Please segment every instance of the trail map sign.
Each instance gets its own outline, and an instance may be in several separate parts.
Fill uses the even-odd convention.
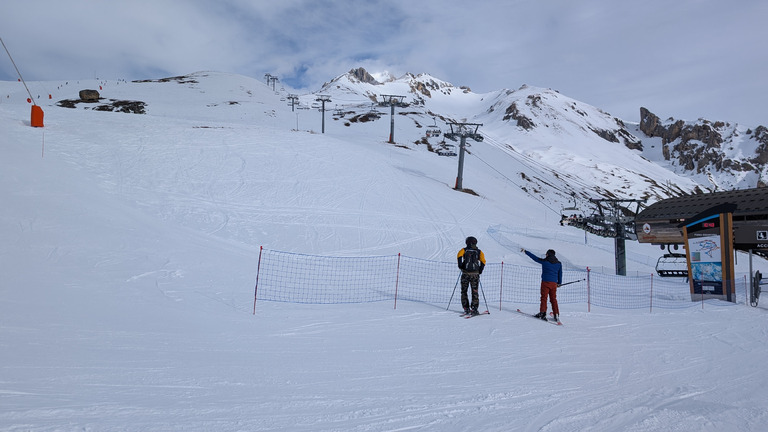
[[[683,230],[685,241],[692,301],[713,298],[735,302],[735,283],[733,243],[732,213],[720,213],[699,219],[685,226]]]

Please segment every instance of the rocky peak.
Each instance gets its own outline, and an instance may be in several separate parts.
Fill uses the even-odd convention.
[[[747,136],[751,135],[748,140],[738,139],[739,131],[735,126],[720,121],[714,122],[703,119],[687,123],[682,120],[675,120],[671,118],[664,125],[657,116],[645,108],[641,108],[639,128],[647,137],[662,137],[662,152],[665,160],[674,162],[685,171],[700,174],[707,174],[711,179],[713,174],[717,173],[721,180],[731,178],[726,183],[734,183],[725,187],[732,187],[737,183],[739,178],[744,178],[744,173],[754,172],[757,176],[757,184],[762,186],[766,171],[765,165],[768,161],[768,129],[761,126],[753,131],[747,131]],[[740,141],[746,150],[750,141],[754,143],[754,153],[734,154],[734,140]],[[712,182],[716,188],[722,186]]]
[[[684,125],[684,121],[680,120],[667,126],[663,125],[659,117],[654,114],[644,107],[640,107],[640,123],[639,127],[642,132],[649,137],[662,137],[662,144],[667,144],[679,138]]]
[[[350,70],[349,72],[350,78],[353,78],[361,82],[370,84],[375,85],[381,85],[373,76],[369,74],[367,70],[362,67],[358,67],[360,68]]]
[[[700,123],[687,124],[682,120],[675,121],[665,126],[657,116],[644,107],[640,107],[640,130],[649,137],[662,137],[662,144],[668,144],[680,138],[683,145],[687,145],[689,141],[700,141],[707,145],[708,148],[720,147],[724,140],[718,129],[722,128],[725,124],[717,121],[714,125],[705,120]]]

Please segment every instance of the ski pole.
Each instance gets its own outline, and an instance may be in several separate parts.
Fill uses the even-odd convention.
[[[448,310],[452,301],[452,299],[454,295],[459,282],[459,280],[461,277],[461,273],[460,273],[455,285],[447,307],[446,310]]]
[[[587,279],[579,279],[581,280],[577,280],[561,284],[558,286],[560,287],[571,284],[579,282],[586,280]]]
[[[483,296],[484,301],[486,305],[486,310],[490,315],[489,309],[486,298],[484,292],[482,288],[482,283],[478,280],[479,287],[481,292]]]

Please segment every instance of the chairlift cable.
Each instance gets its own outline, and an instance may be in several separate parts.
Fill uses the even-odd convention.
[[[33,105],[36,105],[35,100],[32,95],[27,85],[13,59],[9,51],[3,41],[1,37],[0,39],[0,44],[2,44],[12,63],[18,75],[24,86],[27,91],[31,101],[32,101]]]
[[[542,201],[537,197],[533,195],[527,190],[522,186],[516,183],[511,179],[494,167],[474,153],[469,153],[474,157],[482,162],[505,179],[525,192],[530,196],[538,201],[544,206],[553,212],[553,213],[560,214],[560,211],[554,209]]]
[[[501,143],[483,133],[484,138],[490,140],[491,144],[503,151],[507,154],[515,159],[520,163],[530,168],[550,172],[554,174],[558,174],[560,177],[564,177],[561,173],[557,173],[557,171],[540,163],[529,157],[513,149],[511,149],[515,154],[508,153]],[[527,194],[533,198],[539,200],[522,186],[518,184],[485,161],[474,153],[471,154],[476,157],[485,164],[510,182],[522,190],[526,191]],[[585,189],[589,190],[590,186],[573,176],[567,175],[568,180],[581,186]],[[561,193],[572,196],[574,191],[567,191],[550,183],[549,186]],[[545,204],[544,205],[558,215],[562,212]],[[525,159],[520,161],[520,158]],[[515,156],[518,154],[519,158]]]
[[[521,163],[531,168],[536,168],[556,174],[562,177],[567,177],[569,180],[587,190],[589,190],[593,187],[584,182],[580,179],[570,174],[564,174],[557,171],[516,150],[510,146],[506,146],[502,143],[485,134],[483,134],[487,140],[488,140],[495,146],[516,159]],[[572,194],[559,188],[555,187],[555,188],[562,193]],[[513,154],[505,151],[507,147]]]

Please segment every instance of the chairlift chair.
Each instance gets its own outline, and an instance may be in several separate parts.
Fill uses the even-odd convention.
[[[443,156],[457,156],[456,150],[454,145],[448,144],[449,145],[444,145],[440,148],[437,151],[438,155]]]
[[[660,277],[681,277],[688,278],[688,267],[686,254],[673,252],[670,249],[670,245],[667,245],[667,252],[658,259],[655,269],[657,273]]]
[[[381,113],[374,107],[377,105],[373,104],[372,104],[370,109],[368,113],[366,115],[370,117],[373,117],[377,119],[381,117]]]
[[[434,117],[433,120],[433,125],[427,126],[426,132],[428,137],[430,136],[434,136],[436,137],[441,135],[442,133],[441,129],[438,126]]]
[[[574,206],[572,207],[566,207],[562,208],[561,213],[560,226],[573,225],[577,223],[581,223],[584,219],[583,213],[580,208]]]

